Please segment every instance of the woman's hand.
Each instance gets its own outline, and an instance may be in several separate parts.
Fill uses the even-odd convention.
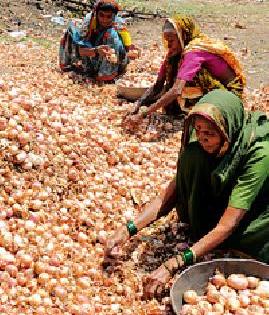
[[[111,58],[111,56],[115,54],[115,50],[109,46],[107,45],[101,45],[96,47],[100,56],[103,57],[107,58],[107,59]]]
[[[172,272],[177,269],[179,267],[175,258],[172,258],[168,260],[157,269],[150,274],[150,275],[145,278],[144,285],[144,292],[143,294],[145,298],[153,298],[153,296],[161,294],[164,288],[166,283],[172,278]]]
[[[94,57],[95,55],[95,50],[96,49],[92,48],[79,47],[79,55],[82,57]]]
[[[142,121],[143,120],[143,116],[140,114],[136,114],[134,115],[129,115],[126,117],[124,122],[127,124],[135,126],[136,125]]]
[[[130,115],[134,115],[138,113],[139,111],[139,107],[140,109],[141,105],[140,101],[136,101],[134,104],[133,109],[127,114]]]
[[[153,271],[150,275],[145,278],[144,285],[144,290],[143,294],[145,298],[153,298],[153,296],[160,295],[162,292],[166,283],[172,278],[172,274],[173,270],[177,269],[177,263],[175,258],[170,258],[157,269]]]
[[[122,119],[123,123],[126,123],[126,119],[128,124],[128,122],[129,118],[133,116],[134,115],[136,115],[139,111],[140,105],[141,104],[137,101],[134,105],[132,110],[131,110],[124,115]]]
[[[105,245],[105,249],[104,262],[105,263],[109,264],[110,263],[121,256],[121,251],[120,247],[129,239],[129,234],[125,225],[116,230],[113,235],[106,240],[99,239],[99,241]]]

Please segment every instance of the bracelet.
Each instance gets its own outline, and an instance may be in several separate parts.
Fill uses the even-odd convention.
[[[136,226],[137,225],[135,225],[133,220],[129,221],[128,221],[126,225],[128,231],[130,236],[132,236],[136,234],[137,234],[138,230]]]
[[[148,114],[148,110],[146,109],[142,109],[141,112],[142,117],[145,118],[146,118],[147,114]]]
[[[182,258],[184,262],[186,265],[190,265],[194,263],[196,261],[196,257],[193,251],[189,248],[190,249],[186,249],[182,254]]]
[[[191,250],[193,254],[193,263],[197,263],[196,262],[197,259],[196,254],[192,248]]]
[[[162,264],[169,273],[170,275],[174,275],[172,274],[174,273],[172,269],[171,271],[168,266],[164,263]]]
[[[97,49],[95,46],[94,50],[95,56],[98,57],[99,55],[98,47]]]
[[[184,261],[183,260],[182,255],[176,255],[175,258],[177,262],[178,266],[178,268],[182,267],[184,265]]]

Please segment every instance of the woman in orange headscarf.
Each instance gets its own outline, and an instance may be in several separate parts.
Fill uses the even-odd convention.
[[[116,16],[119,10],[119,6],[115,0],[99,0],[96,4],[92,12],[86,15],[83,24],[80,28],[76,27],[73,22],[69,23],[67,30],[61,41],[60,48],[60,66],[62,70],[76,70],[86,74],[100,81],[111,81],[124,72],[128,61],[127,52],[131,44],[131,40],[130,35],[124,26],[124,21]]]
[[[163,37],[167,53],[159,71],[158,77],[156,82],[138,101],[134,110],[129,117],[130,122],[136,123],[144,117],[162,107],[167,114],[177,115],[182,113],[182,108],[179,106],[187,106],[192,105],[203,95],[216,88],[226,89],[241,97],[245,83],[245,79],[240,64],[233,52],[219,40],[211,39],[201,32],[195,20],[188,16],[177,15],[166,20],[163,27]],[[141,106],[149,106],[142,113],[137,114]]]

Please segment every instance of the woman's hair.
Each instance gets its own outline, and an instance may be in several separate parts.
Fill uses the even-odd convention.
[[[95,10],[97,14],[99,10],[106,11],[111,11],[115,14],[117,14],[119,10],[119,6],[116,1],[112,0],[100,0],[96,3]]]

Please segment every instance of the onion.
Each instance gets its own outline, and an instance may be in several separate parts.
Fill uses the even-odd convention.
[[[250,304],[250,300],[249,296],[243,294],[239,294],[239,300],[241,307],[246,307]]]
[[[246,310],[248,309],[240,308],[235,311],[235,315],[249,315],[248,311]]]
[[[212,309],[213,312],[215,312],[223,314],[224,312],[224,305],[223,305],[219,303],[215,303],[217,304],[213,304]]]
[[[220,293],[215,286],[210,284],[209,286],[208,284],[207,293],[207,300],[212,303],[216,303],[219,302],[221,296]]]
[[[240,302],[237,298],[233,297],[229,297],[227,300],[226,305],[229,310],[234,311],[235,311],[240,308]]]
[[[212,284],[219,288],[220,287],[226,285],[226,280],[225,276],[221,273],[217,271],[216,273],[211,279]]]
[[[196,304],[198,300],[198,296],[196,292],[197,291],[191,290],[187,290],[189,291],[184,292],[183,298],[186,303],[192,304]]]
[[[42,300],[39,294],[36,293],[32,295],[29,299],[29,303],[34,306],[39,306],[41,304]]]
[[[199,301],[198,304],[199,307],[202,312],[208,312],[212,311],[212,305],[207,301]]]
[[[239,274],[232,274],[228,277],[227,282],[228,286],[237,290],[243,290],[247,288],[248,286],[248,280],[245,275]]]
[[[262,306],[256,305],[249,305],[247,309],[248,311],[248,315],[255,315],[259,314],[260,315],[264,314],[264,310]]]
[[[231,297],[235,298],[236,296],[236,291],[232,288],[228,286],[224,286],[220,288],[220,292],[221,296],[222,296],[226,299],[230,298]]]
[[[267,281],[263,280],[265,281],[260,281],[257,288],[255,292],[261,297],[265,298],[269,298],[269,281]]]
[[[60,297],[58,298],[62,299],[66,298],[67,294],[67,291],[64,287],[60,286],[56,286],[55,289],[55,296]]]
[[[259,279],[255,277],[247,277],[248,284],[248,288],[253,289],[254,289],[258,286],[259,282]]]

